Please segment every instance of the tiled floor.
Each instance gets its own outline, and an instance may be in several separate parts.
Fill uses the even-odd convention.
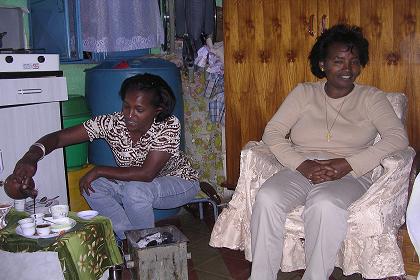
[[[250,274],[251,263],[245,260],[243,252],[222,248],[213,248],[208,245],[212,228],[214,223],[214,220],[210,210],[204,212],[206,216],[202,222],[198,217],[198,212],[193,209],[188,210],[183,209],[178,216],[159,222],[155,226],[174,225],[184,233],[189,240],[188,246],[188,250],[191,254],[191,259],[188,260],[188,272],[189,280],[224,280],[228,279],[241,280],[247,280]],[[279,273],[278,279],[287,280],[300,280],[302,275],[302,271],[290,273]],[[337,274],[336,280],[357,280],[362,279],[357,277],[345,278],[340,277],[341,273]],[[131,279],[131,273],[125,269],[122,279],[127,280]]]

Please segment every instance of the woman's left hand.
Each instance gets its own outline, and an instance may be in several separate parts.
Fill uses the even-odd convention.
[[[98,171],[100,167],[95,167],[92,169],[81,178],[79,182],[79,189],[81,194],[83,194],[83,192],[86,192],[87,195],[90,196],[90,192],[95,192],[95,191],[91,185],[91,183],[99,177],[99,173]]]
[[[314,160],[318,163],[325,166],[329,166],[329,167],[334,169],[335,171],[330,177],[330,181],[336,180],[341,178],[348,174],[348,173],[352,171],[352,168],[345,158],[336,158],[335,159],[323,160]]]

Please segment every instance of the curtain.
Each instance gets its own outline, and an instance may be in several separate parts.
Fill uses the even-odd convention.
[[[83,49],[84,51],[99,52],[104,52],[127,51],[139,49],[158,47],[164,42],[164,33],[157,0],[80,0]]]

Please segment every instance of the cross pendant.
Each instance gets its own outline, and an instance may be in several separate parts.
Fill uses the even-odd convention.
[[[332,137],[332,134],[328,131],[327,130],[326,135],[327,142],[331,142],[330,141]]]

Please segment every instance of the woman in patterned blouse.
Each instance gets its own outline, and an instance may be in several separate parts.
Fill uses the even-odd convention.
[[[31,182],[36,172],[38,161],[55,149],[97,138],[104,138],[111,148],[119,167],[96,166],[80,179],[80,190],[92,208],[111,219],[115,233],[121,239],[125,239],[124,231],[135,229],[149,228],[154,226],[153,208],[166,209],[178,207],[191,201],[199,190],[198,173],[191,166],[188,160],[180,150],[180,124],[178,119],[172,115],[175,104],[175,96],[166,82],[158,76],[147,74],[140,74],[124,80],[120,92],[123,103],[121,112],[94,117],[80,125],[54,132],[39,139],[17,163],[13,173],[7,180],[5,189],[12,198],[27,197],[37,192]]]

